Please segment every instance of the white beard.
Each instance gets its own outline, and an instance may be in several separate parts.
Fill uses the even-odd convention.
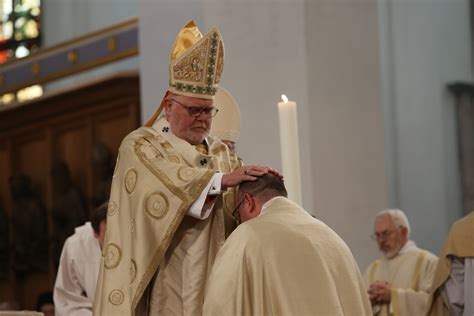
[[[401,245],[396,248],[392,250],[385,252],[383,252],[385,258],[387,259],[391,259],[393,258],[398,254],[402,247],[402,245]]]

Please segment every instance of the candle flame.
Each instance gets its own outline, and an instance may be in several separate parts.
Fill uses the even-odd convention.
[[[281,97],[285,104],[286,103],[288,102],[288,97],[287,99],[286,95],[282,94]]]

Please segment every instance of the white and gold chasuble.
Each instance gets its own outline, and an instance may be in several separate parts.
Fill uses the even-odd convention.
[[[364,274],[364,281],[368,290],[368,287],[377,280],[391,283],[391,304],[373,305],[373,315],[386,316],[390,315],[401,316],[405,316],[424,315],[429,299],[429,292],[433,279],[438,259],[434,254],[416,247],[417,246],[410,240],[394,258],[390,259],[385,258],[374,261],[367,269]]]
[[[269,316],[273,315],[290,316],[301,316],[316,315],[320,316],[371,315],[370,305],[360,271],[348,247],[336,233],[321,221],[315,219],[297,204],[283,197],[275,197],[264,204],[261,215],[242,224],[232,233],[219,252],[207,283],[203,316]]]
[[[206,139],[209,155],[201,154],[193,146],[172,134],[167,121],[163,117],[150,127],[142,127],[128,135],[121,144],[113,179],[107,219],[108,223],[94,307],[94,315],[112,316],[129,315],[201,315],[205,282],[219,248],[224,242],[227,228],[232,228],[231,214],[233,205],[232,190],[225,193],[227,203],[223,203],[222,195],[216,198],[214,207],[210,216],[202,221],[185,215],[190,207],[202,192],[216,172],[228,172],[237,167],[239,162],[223,143],[212,137]]]

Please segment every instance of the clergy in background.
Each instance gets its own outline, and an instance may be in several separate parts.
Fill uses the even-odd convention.
[[[203,314],[207,316],[236,315],[357,315],[371,315],[370,306],[359,269],[349,249],[342,239],[324,223],[314,218],[301,207],[288,199],[286,189],[281,178],[268,174],[252,182],[245,182],[240,185],[236,200],[237,206],[234,213],[243,223],[233,232],[219,252],[207,283]]]
[[[93,210],[91,221],[75,229],[75,233],[66,240],[63,247],[54,288],[54,294],[55,316],[91,316],[92,312],[101,258],[101,250],[103,247],[106,228],[107,202]]]
[[[214,106],[219,110],[219,114],[213,121],[210,133],[213,136],[218,138],[227,145],[232,153],[236,154],[236,147],[240,136],[241,122],[241,115],[239,106],[234,97],[223,87],[220,87],[214,98]]]
[[[112,316],[127,315],[201,315],[206,281],[216,254],[226,237],[225,219],[231,212],[222,201],[222,193],[244,181],[251,181],[268,172],[270,168],[258,166],[238,167],[232,160],[228,147],[219,140],[208,135],[214,117],[219,110],[213,106],[213,97],[217,91],[224,64],[224,48],[221,34],[215,26],[204,37],[192,20],[180,31],[171,52],[169,88],[163,99],[160,107],[148,123],[125,137],[120,147],[112,184],[107,220],[108,224],[94,307],[94,315]],[[162,106],[165,110],[164,116],[159,117]]]
[[[426,312],[429,296],[429,290],[432,283],[437,262],[437,257],[428,251],[418,248],[413,241],[409,240],[410,232],[410,226],[407,218],[403,211],[396,209],[382,211],[376,215],[375,220],[373,237],[377,242],[380,250],[383,254],[382,258],[374,261],[367,269],[364,274],[364,278],[368,291],[369,298],[372,304],[373,314],[382,316],[389,315],[411,316],[422,315]]]
[[[434,279],[433,284],[431,301],[429,305],[428,316],[470,316],[474,315],[474,210],[467,215],[453,224],[450,231],[444,246],[441,252]]]

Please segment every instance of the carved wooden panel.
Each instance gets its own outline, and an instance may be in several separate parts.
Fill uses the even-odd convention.
[[[12,158],[14,162],[14,166],[13,170],[29,176],[37,187],[38,190],[41,196],[46,196],[47,187],[45,185],[41,185],[48,176],[48,151],[44,149],[47,148],[47,142],[43,131],[38,131],[40,132],[33,133],[23,136],[23,139],[12,142],[13,152]],[[42,165],[42,168],[37,167]]]
[[[106,113],[98,117],[94,120],[95,132],[95,138],[109,147],[114,148],[118,148],[122,140],[121,138],[117,137],[117,135],[121,135],[128,131],[132,128],[130,125],[129,119],[127,116],[129,111],[124,111],[121,113]]]
[[[67,122],[63,122],[59,128],[54,129],[53,134],[53,142],[55,145],[55,152],[54,161],[64,161],[68,166],[75,184],[86,194],[91,193],[91,188],[88,187],[87,178],[90,175],[87,171],[90,164],[90,155],[91,145],[90,134],[88,126],[84,121],[71,121]]]
[[[10,166],[9,157],[8,147],[7,143],[5,139],[1,140],[0,138],[0,195],[0,203],[4,202],[3,203],[3,207],[6,207],[7,199],[8,201],[8,196],[7,192],[9,192],[8,187],[8,179],[10,175],[10,171],[9,166]]]
[[[47,216],[49,248],[47,272],[28,270],[19,274],[17,270],[10,269],[5,279],[0,277],[0,301],[16,301],[23,309],[34,309],[38,294],[44,291],[53,289],[56,274],[54,262],[52,258],[53,248],[51,243],[54,233],[54,221],[52,210],[57,193],[54,189],[52,174],[53,165],[58,161],[63,161],[69,169],[72,181],[84,195],[88,214],[93,204],[93,195],[100,186],[98,171],[93,165],[94,145],[102,143],[110,154],[110,159],[114,164],[121,140],[130,132],[139,126],[140,115],[139,78],[137,72],[125,72],[63,91],[44,96],[38,99],[6,108],[0,108],[0,185],[0,202],[5,211],[9,225],[10,249],[15,248],[12,215],[15,204],[10,191],[9,178],[17,174],[23,174],[31,179],[32,185],[41,202],[45,206]],[[7,259],[12,266],[13,260],[10,255]]]

